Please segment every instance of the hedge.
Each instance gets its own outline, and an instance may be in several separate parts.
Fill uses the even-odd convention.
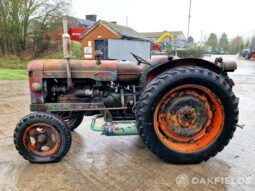
[[[168,54],[171,55],[176,55],[176,53],[178,57],[183,58],[191,57],[194,58],[202,58],[203,56],[203,49],[197,48],[196,49],[192,49],[178,50],[172,50],[168,51]]]

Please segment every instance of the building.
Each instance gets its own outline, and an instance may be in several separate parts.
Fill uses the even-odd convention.
[[[92,26],[97,20],[97,15],[86,15],[86,19],[82,19],[74,17],[68,16],[67,20],[69,29],[68,28],[68,32],[70,36],[71,40],[75,41],[79,41],[80,43],[80,35],[86,32],[88,28]]]
[[[101,50],[104,54],[104,59],[116,59],[127,60],[132,61],[133,57],[132,59],[130,52],[137,54],[146,58],[150,58],[150,41],[143,36],[143,35],[128,27],[119,25],[115,22],[108,22],[100,20],[96,23],[84,33],[80,36],[82,43],[83,50],[82,51],[84,59],[94,59],[94,54],[95,50]]]
[[[68,16],[67,20],[68,22],[68,27],[73,28],[88,28],[94,24],[97,20],[97,15],[86,15],[85,18],[87,19],[75,18],[77,17]]]
[[[169,32],[172,36],[173,34],[173,43],[176,48],[185,48],[186,37],[185,36],[183,32],[181,31],[164,31],[162,32],[149,32],[141,33],[143,36],[149,39],[150,39],[150,41],[154,43],[166,32]],[[161,42],[165,42],[169,41],[168,37]]]
[[[87,31],[87,29],[93,25],[96,21],[97,19],[97,15],[86,15],[85,19],[78,18],[70,16],[67,17],[68,27],[68,32],[70,36],[71,40],[78,41],[80,41],[80,35]],[[62,41],[63,27],[63,20],[62,16],[60,17],[54,17],[52,20],[51,26],[47,28],[49,29],[45,31],[44,31],[46,36],[50,39],[55,41],[60,42]],[[27,33],[30,38],[33,39],[35,35],[39,30],[40,33],[41,29],[42,23],[36,20],[34,20],[29,24]]]

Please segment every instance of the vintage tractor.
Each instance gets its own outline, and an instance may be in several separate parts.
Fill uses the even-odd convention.
[[[95,60],[71,60],[67,49],[66,59],[60,60],[38,60],[30,62],[28,66],[30,91],[31,95],[31,109],[32,113],[22,119],[18,124],[14,133],[14,143],[19,153],[27,160],[34,163],[43,163],[56,162],[63,158],[69,150],[72,142],[70,133],[81,124],[84,116],[92,116],[91,129],[108,136],[125,135],[140,135],[142,140],[151,151],[160,158],[168,162],[181,164],[194,163],[205,161],[214,156],[225,147],[233,136],[238,120],[238,99],[232,91],[233,82],[229,77],[227,73],[235,70],[237,65],[233,62],[225,62],[220,58],[214,63],[199,59],[192,58],[180,59],[176,57],[163,56],[147,61],[134,54],[137,64],[126,61],[108,60],[101,60],[98,52]],[[96,122],[102,116],[106,122],[99,127]],[[67,41],[63,40],[69,45]]]

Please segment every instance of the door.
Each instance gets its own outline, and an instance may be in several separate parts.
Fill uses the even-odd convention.
[[[107,59],[107,42],[104,40],[95,40],[95,51],[98,50],[100,50],[103,54],[102,59]]]

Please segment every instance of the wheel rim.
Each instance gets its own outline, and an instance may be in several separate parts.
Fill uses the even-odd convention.
[[[61,139],[59,134],[57,130],[52,126],[48,124],[42,123],[37,123],[32,125],[27,128],[26,129],[23,135],[23,143],[27,151],[41,157],[47,157],[51,156],[55,153],[57,152],[60,147],[61,143]]]
[[[200,151],[208,147],[217,139],[223,128],[224,122],[224,110],[220,100],[212,91],[205,87],[199,85],[189,84],[180,86],[168,92],[158,103],[154,112],[154,128],[157,135],[161,142],[170,149],[180,152],[184,152],[188,153]]]

